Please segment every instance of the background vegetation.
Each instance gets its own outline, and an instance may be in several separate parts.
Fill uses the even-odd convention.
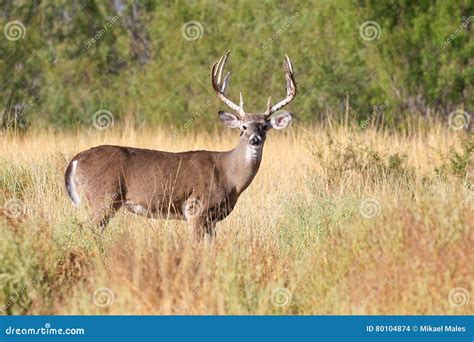
[[[196,110],[210,101],[217,104],[210,87],[209,72],[211,64],[228,49],[232,50],[231,68],[234,72],[229,91],[234,98],[242,89],[248,110],[262,111],[268,96],[283,97],[284,84],[281,62],[286,52],[294,61],[300,94],[292,109],[301,121],[321,121],[327,118],[344,118],[349,107],[349,118],[361,122],[369,117],[376,107],[385,106],[379,123],[402,128],[419,119],[446,119],[448,113],[456,109],[472,110],[474,76],[472,26],[474,9],[471,1],[285,1],[172,1],[166,2],[117,0],[113,1],[78,0],[70,1],[18,1],[2,0],[0,27],[13,20],[20,20],[25,26],[24,38],[14,41],[0,39],[0,62],[1,88],[0,107],[3,111],[3,127],[16,118],[22,126],[32,125],[59,128],[91,125],[91,116],[101,108],[112,112],[117,122],[128,116],[138,123],[165,123],[183,126]],[[195,123],[195,128],[214,126],[217,107],[213,105],[212,110],[205,110]],[[184,25],[192,21],[199,22],[198,32],[189,31],[188,40],[183,33]],[[376,32],[361,31],[362,24],[373,20],[379,27]],[[31,103],[35,104],[24,111],[20,110]]]

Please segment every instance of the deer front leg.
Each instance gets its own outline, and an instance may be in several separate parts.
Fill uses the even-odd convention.
[[[193,230],[195,239],[198,242],[203,242],[210,243],[215,239],[216,235],[215,227],[215,223],[209,223],[204,219],[200,220],[196,220],[190,224]]]
[[[192,229],[196,240],[200,241],[204,238],[206,230],[205,225],[206,225],[205,212],[202,203],[199,199],[192,197],[185,201],[183,205],[183,213],[187,223]]]
[[[194,235],[194,239],[195,237],[196,241],[201,242],[204,238],[206,234],[206,228],[205,230],[204,220],[197,220],[195,219],[191,221],[193,222],[188,221],[188,225],[192,228]]]
[[[216,222],[212,221],[209,217],[205,222],[204,226],[204,230],[207,237],[209,237],[210,242],[216,238]]]
[[[201,217],[195,217],[187,220],[188,225],[192,228],[196,241],[200,242],[204,239],[208,242],[212,242],[216,236],[216,223],[209,220],[205,217],[199,216]]]
[[[194,217],[187,218],[187,223],[189,227],[193,230],[194,238],[195,236],[196,241],[201,242],[205,236],[206,230],[205,225],[205,221],[203,217],[198,217],[194,216]]]

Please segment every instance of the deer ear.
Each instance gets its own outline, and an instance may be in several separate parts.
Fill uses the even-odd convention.
[[[290,123],[292,119],[292,115],[290,112],[284,111],[271,117],[270,122],[272,128],[277,129],[283,129],[287,127]]]
[[[238,118],[233,114],[227,112],[221,111],[219,111],[218,114],[221,121],[227,126],[231,128],[239,128],[241,125],[241,120]]]

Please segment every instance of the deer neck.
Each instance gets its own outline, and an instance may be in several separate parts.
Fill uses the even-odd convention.
[[[261,162],[262,157],[263,145],[258,149],[252,148],[244,139],[240,139],[238,145],[232,150],[226,153],[225,160],[227,167],[225,168],[229,185],[239,194],[245,190],[250,184],[257,173]]]

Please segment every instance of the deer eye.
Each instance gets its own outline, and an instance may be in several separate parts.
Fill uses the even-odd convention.
[[[242,130],[246,130],[247,128],[244,124],[242,127]]]

